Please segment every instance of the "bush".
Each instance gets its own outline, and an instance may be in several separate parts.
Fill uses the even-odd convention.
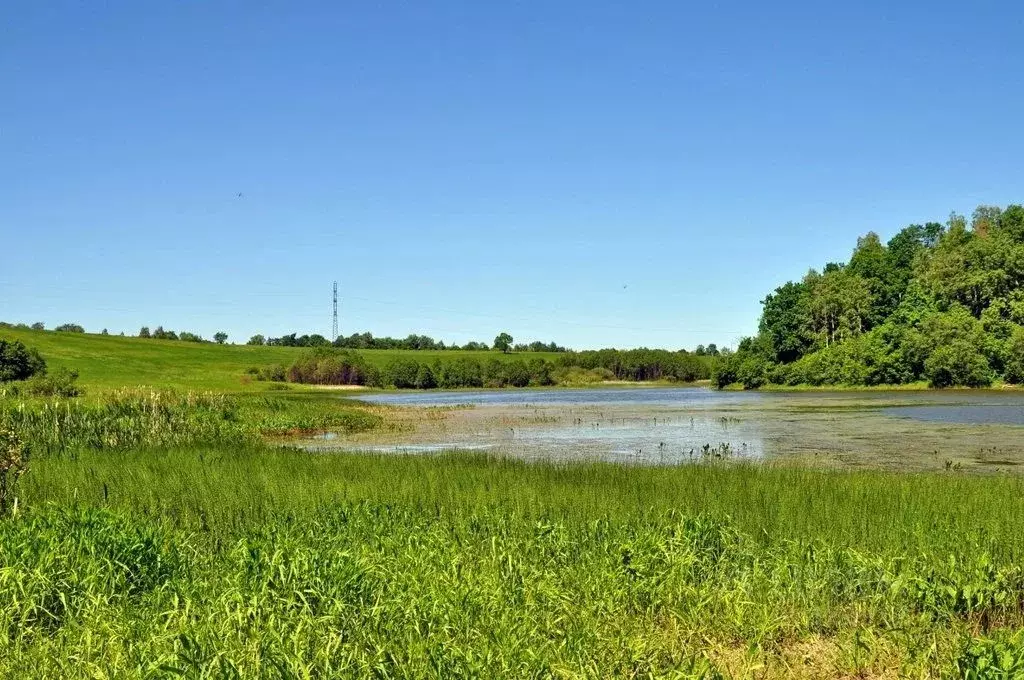
[[[506,372],[502,362],[497,359],[490,359],[483,368],[483,383],[485,387],[496,388],[506,387]]]
[[[168,331],[164,330],[162,326],[158,326],[152,333],[151,337],[155,339],[174,340],[178,340],[178,335],[173,331]]]
[[[421,364],[418,369],[415,381],[415,387],[419,389],[432,389],[437,387],[437,382],[433,371],[427,364]]]
[[[383,371],[383,381],[386,385],[390,385],[400,389],[415,388],[420,366],[416,361],[408,359],[399,359],[392,360]]]
[[[617,379],[634,381],[667,380],[689,382],[710,377],[713,360],[709,357],[702,357],[683,351],[676,352],[641,348],[633,350],[604,349],[575,352],[567,352],[557,361],[561,367],[576,367],[585,369],[604,368],[612,371]]]
[[[287,377],[286,369],[281,365],[275,364],[263,368],[253,367],[248,368],[246,373],[255,377],[258,381],[285,382]]]
[[[839,344],[834,344],[818,351],[804,356],[780,370],[776,370],[771,373],[771,382],[793,385],[806,384],[815,386],[828,385],[850,385],[871,384],[871,371],[862,336]]]
[[[14,340],[6,340],[0,337],[0,382],[24,380],[38,374],[44,374],[46,370],[46,363],[36,350],[25,346],[22,342]]]
[[[22,393],[33,396],[73,398],[79,396],[85,392],[75,384],[79,376],[78,372],[61,367],[50,373],[37,375],[25,382],[21,389]]]
[[[483,387],[482,373],[480,363],[474,359],[468,358],[461,358],[443,364],[438,380],[439,386],[444,388]]]
[[[925,362],[925,372],[931,386],[940,388],[956,386],[981,387],[990,385],[993,377],[987,361],[983,355],[977,351],[973,345],[964,340],[957,340],[950,344],[937,348]]]
[[[1018,327],[1014,331],[1009,342],[1008,353],[1009,357],[1006,363],[1005,370],[1005,381],[1017,384],[1024,383],[1024,328]]]
[[[546,386],[554,383],[552,376],[552,368],[551,364],[543,359],[535,358],[528,361],[528,368],[530,376],[530,384],[540,386]]]
[[[59,332],[84,333],[85,332],[83,327],[77,324],[71,323],[67,323],[56,327],[55,330]]]
[[[361,355],[327,347],[322,347],[304,352],[287,371],[287,379],[291,382],[310,384],[335,385],[347,384],[364,385],[378,385],[380,381],[379,371],[371,371]]]
[[[598,383],[615,379],[615,375],[609,369],[599,368],[589,369],[589,370],[577,367],[563,368],[554,369],[549,374],[549,378],[552,382],[547,384],[574,385],[585,385]]]
[[[731,355],[716,363],[712,369],[711,378],[713,384],[720,389],[722,389],[737,382],[737,370],[739,363],[739,357],[736,355]]]
[[[756,389],[762,386],[768,382],[768,374],[770,366],[769,362],[765,359],[759,356],[749,355],[739,365],[736,372],[737,380],[742,383],[745,389]]]
[[[514,387],[525,387],[529,385],[531,381],[531,373],[525,362],[519,361],[508,362],[505,367],[505,381],[507,385]]]

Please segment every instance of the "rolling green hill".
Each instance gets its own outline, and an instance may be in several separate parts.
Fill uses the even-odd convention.
[[[15,339],[39,350],[51,368],[66,367],[79,371],[81,385],[87,389],[110,389],[127,386],[143,386],[226,391],[265,391],[271,384],[247,380],[246,368],[278,364],[289,366],[304,348],[269,346],[226,345],[91,334],[6,329],[0,329],[0,336]],[[474,357],[478,359],[556,358],[559,354],[534,352],[504,355],[497,351],[361,350],[361,354],[371,363],[381,366],[400,356],[410,356],[422,362],[441,357]]]

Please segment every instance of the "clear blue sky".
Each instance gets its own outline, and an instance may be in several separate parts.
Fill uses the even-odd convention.
[[[756,329],[760,299],[775,286],[829,260],[846,260],[858,234],[874,229],[886,238],[904,225],[1024,199],[1024,9],[1020,2],[478,2],[6,2],[0,42],[0,319],[136,332],[142,324],[233,336],[330,331],[330,282],[340,281],[343,332],[424,333],[446,340],[490,339],[505,329],[519,340],[550,339],[575,347],[728,344]]]

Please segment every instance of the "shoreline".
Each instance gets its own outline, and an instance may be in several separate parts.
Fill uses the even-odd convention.
[[[710,380],[679,382],[663,380],[655,381],[635,381],[615,380],[589,383],[518,387],[473,387],[421,389],[411,388],[377,388],[360,385],[306,385],[295,383],[284,383],[299,390],[320,391],[347,391],[365,394],[428,394],[441,392],[462,393],[485,392],[489,393],[533,391],[539,392],[554,391],[609,389],[661,389],[670,388],[685,389],[706,388],[712,391],[764,393],[824,393],[893,392],[933,393],[952,393],[1019,392],[1024,391],[1024,386],[998,382],[986,387],[964,387],[934,388],[923,382],[893,385],[768,385],[753,389],[746,389],[738,383],[721,388],[715,388]]]

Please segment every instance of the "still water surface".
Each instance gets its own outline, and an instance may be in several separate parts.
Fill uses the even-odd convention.
[[[769,402],[794,405],[820,403],[854,398],[866,408],[885,408],[885,413],[895,417],[906,417],[929,421],[970,424],[998,423],[1024,425],[1024,393],[1012,392],[963,391],[927,392],[894,391],[850,392],[747,392],[719,391],[706,388],[590,388],[584,389],[534,390],[430,391],[370,394],[360,398],[370,402],[412,406],[488,405],[493,406],[532,405],[536,406],[559,405],[593,406],[613,405],[689,408],[703,408]]]
[[[406,407],[408,426],[389,433],[333,439],[331,446],[381,451],[429,452],[447,449],[479,450],[520,457],[566,460],[586,458],[649,464],[668,464],[713,458],[809,457],[846,466],[875,466],[930,469],[952,460],[968,466],[1007,467],[1024,463],[1024,393],[987,391],[893,392],[723,392],[705,388],[615,388],[389,392],[361,395],[368,402]]]

